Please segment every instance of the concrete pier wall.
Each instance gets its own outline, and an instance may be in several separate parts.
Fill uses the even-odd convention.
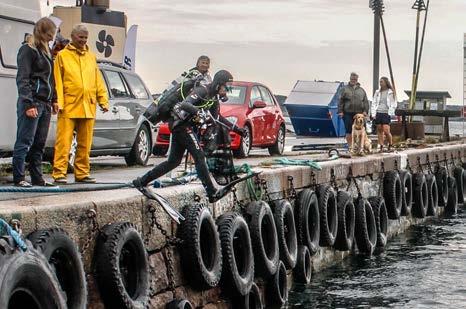
[[[164,256],[161,250],[165,243],[165,237],[156,229],[151,230],[149,208],[155,206],[157,219],[170,235],[176,235],[177,227],[163,212],[157,204],[144,198],[134,188],[111,191],[76,193],[0,202],[0,216],[8,221],[13,218],[21,220],[23,235],[42,228],[60,227],[66,230],[81,250],[89,244],[88,249],[82,252],[88,283],[90,308],[103,308],[92,274],[91,265],[96,232],[92,228],[94,219],[99,228],[109,223],[127,221],[136,225],[143,237],[148,239],[147,247],[151,273],[151,308],[163,308],[172,297],[172,292],[168,291],[168,281]],[[351,168],[354,176],[358,177],[357,181],[364,197],[378,195],[379,173],[383,164],[386,171],[397,168],[406,168],[408,162],[415,173],[419,170],[418,161],[424,166],[427,162],[427,155],[435,167],[437,154],[442,162],[446,156],[451,168],[451,155],[458,162],[458,158],[466,158],[466,144],[439,145],[431,148],[407,150],[403,152],[322,162],[322,171],[314,171],[317,184],[330,182],[331,171],[334,171],[340,189],[348,190],[346,179]],[[284,197],[289,189],[289,176],[292,176],[294,188],[301,188],[310,186],[312,182],[310,167],[294,167],[272,166],[254,169],[263,171],[259,178],[265,179],[272,198]],[[172,248],[175,264],[175,278],[178,296],[186,296],[196,307],[217,308],[228,307],[228,301],[221,300],[220,289],[217,288],[202,292],[195,292],[187,283],[181,271],[179,255],[177,248]],[[157,189],[159,193],[180,209],[192,203],[195,195],[204,196],[203,188],[197,183],[188,185]],[[323,248],[313,258],[314,272],[329,266],[352,253],[336,251],[332,249]],[[215,204],[208,204],[206,200],[200,200],[209,206],[215,218],[235,207],[232,194]],[[423,220],[402,217],[398,220],[390,220],[389,237],[402,232],[411,225]],[[238,199],[246,203],[250,199],[245,184],[239,184],[237,192]],[[349,187],[349,191],[356,197],[356,190],[354,184]],[[95,219],[88,217],[91,210],[95,211]]]

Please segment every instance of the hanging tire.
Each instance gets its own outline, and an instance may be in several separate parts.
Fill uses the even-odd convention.
[[[454,177],[450,176],[448,178],[448,196],[447,203],[445,207],[445,213],[448,215],[453,215],[457,213],[458,199],[458,193],[456,187],[456,182]]]
[[[33,246],[41,252],[52,267],[60,285],[61,289],[65,292],[67,307],[70,309],[77,309],[86,308],[87,304],[87,290],[85,273],[81,257],[77,247],[64,230],[57,228],[50,228],[52,229],[39,230],[30,234],[28,238],[31,242]]]
[[[465,197],[465,193],[466,193],[464,189],[465,183],[464,184],[465,173],[464,169],[460,167],[455,167],[453,170],[453,175],[455,179],[456,183],[457,192],[458,198],[458,203],[460,204],[464,204]]]
[[[184,299],[175,299],[166,304],[166,309],[194,309],[194,307],[188,300]]]
[[[332,187],[328,185],[320,185],[317,190],[317,195],[319,207],[320,221],[320,241],[319,245],[323,247],[333,247],[337,233],[338,227],[338,223],[337,206],[335,193]]]
[[[233,299],[233,304],[232,308],[245,309],[261,309],[264,307],[263,304],[260,290],[258,286],[254,283],[253,283],[249,292],[246,296],[241,297]]]
[[[254,256],[255,274],[266,279],[274,275],[277,271],[279,259],[279,251],[278,238],[273,216],[272,211],[267,203],[263,201],[259,201],[257,202],[252,202],[247,206],[246,211],[248,216],[248,220],[253,249]]]
[[[302,245],[298,247],[297,264],[293,271],[294,277],[296,282],[304,284],[309,284],[311,280],[312,274],[312,265],[311,256],[307,247]]]
[[[377,197],[370,197],[368,200],[372,208],[373,213],[375,218],[377,233],[377,241],[376,248],[383,248],[387,245],[388,222],[388,216],[384,199],[381,197],[375,196]]]
[[[225,288],[225,290],[229,290],[233,289],[235,293],[243,296],[248,294],[252,285],[254,277],[254,258],[252,250],[250,235],[248,226],[244,218],[239,213],[226,213],[217,218],[217,223],[220,236],[223,260],[222,280],[222,284]]]
[[[424,173],[417,173],[413,175],[413,193],[414,201],[412,209],[412,213],[415,218],[425,218],[427,212],[428,204],[428,189],[426,179]]]
[[[273,210],[275,223],[277,231],[278,241],[279,247],[280,259],[285,265],[286,269],[292,269],[295,267],[297,259],[297,239],[295,223],[292,206],[289,201],[283,200],[278,202],[277,202]]]
[[[295,219],[298,242],[298,244],[307,246],[311,256],[315,255],[319,250],[320,232],[320,220],[318,200],[315,192],[310,189],[303,189],[298,195],[295,205]]]
[[[267,302],[268,306],[266,307],[276,307],[281,308],[286,302],[288,298],[288,292],[287,277],[286,268],[281,260],[278,265],[278,268],[275,274],[268,282],[266,293]]]
[[[185,219],[180,226],[179,234],[183,242],[181,249],[181,263],[189,281],[192,287],[198,290],[206,290],[217,286],[221,278],[222,270],[222,256],[220,240],[216,225],[209,208],[201,204],[196,203],[185,207],[183,211]]]
[[[11,245],[4,237],[0,241],[0,308],[16,309],[31,308],[66,309],[67,307],[64,294],[48,262],[40,252],[29,245],[26,252],[21,252]]]
[[[436,179],[435,175],[431,174],[425,175],[427,184],[428,192],[428,199],[427,216],[436,216],[437,214],[438,202],[438,191]]]
[[[449,186],[448,181],[448,172],[446,168],[441,166],[440,165],[437,169],[435,174],[437,185],[438,190],[439,206],[442,207],[446,206],[448,199],[448,190]]]
[[[399,175],[402,188],[402,201],[401,216],[409,216],[411,213],[413,199],[413,195],[412,176],[410,172],[406,170],[400,170]]]
[[[355,232],[355,238],[359,253],[370,255],[373,253],[377,243],[377,231],[376,222],[372,208],[370,204],[367,200],[362,198],[359,198],[354,202],[355,206],[356,219]]]
[[[149,296],[149,270],[147,254],[141,236],[134,225],[128,222],[117,222],[103,227],[97,240],[95,258],[95,270],[97,282],[100,294],[106,308],[144,308],[148,306]]]
[[[399,175],[397,171],[389,171],[385,173],[384,179],[383,190],[383,195],[385,202],[389,219],[395,220],[399,218],[401,214],[402,202],[402,195],[403,191]]]
[[[351,250],[354,238],[355,222],[355,211],[352,197],[348,193],[340,190],[337,194],[338,222],[338,229],[337,236],[335,242],[335,249],[342,251],[346,251]]]

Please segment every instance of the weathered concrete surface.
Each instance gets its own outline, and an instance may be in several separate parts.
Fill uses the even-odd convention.
[[[88,277],[90,308],[103,308],[92,275],[90,266],[94,248],[95,234],[91,234],[92,220],[88,216],[90,209],[96,212],[95,223],[100,227],[112,222],[131,221],[148,241],[147,248],[150,253],[151,287],[151,308],[164,308],[166,302],[172,298],[172,292],[167,291],[168,284],[163,247],[165,243],[165,239],[158,229],[150,229],[150,206],[155,207],[157,220],[170,235],[177,235],[177,228],[157,205],[143,197],[134,189],[112,191],[77,193],[72,193],[55,196],[48,196],[10,201],[0,201],[0,217],[8,220],[12,218],[20,219],[22,223],[23,233],[27,234],[38,229],[58,226],[65,229],[82,250],[85,243],[90,240],[89,248],[83,253],[85,266]],[[432,148],[407,150],[403,152],[321,162],[322,171],[314,171],[316,183],[329,183],[331,170],[334,170],[338,183],[343,190],[348,189],[346,180],[350,167],[354,176],[360,176],[357,181],[364,197],[378,195],[378,178],[382,162],[387,171],[396,168],[406,168],[408,160],[415,173],[419,170],[418,161],[425,165],[428,155],[431,162],[435,164],[437,155],[441,161],[446,157],[450,160],[452,153],[455,158],[466,156],[465,144],[452,144],[446,145],[438,145]],[[312,184],[311,170],[307,167],[292,167],[272,166],[256,168],[263,171],[260,177],[266,180],[268,190],[272,198],[279,198],[287,196],[289,188],[289,176],[293,176],[293,186],[298,189]],[[172,248],[175,262],[176,292],[178,297],[185,296],[197,307],[208,305],[212,308],[221,308],[228,305],[222,301],[219,288],[201,292],[195,291],[188,286],[186,281],[182,276],[178,251]],[[180,209],[192,203],[196,194],[202,197],[201,202],[206,203],[202,186],[198,183],[189,185],[158,189],[159,193],[165,197],[175,206]],[[351,252],[340,252],[324,248],[312,259],[315,272],[331,265],[346,257]],[[210,205],[214,218],[234,208],[232,194],[214,205]],[[410,225],[420,223],[418,219],[403,218],[390,222],[390,236],[403,231]],[[245,183],[237,186],[237,195],[240,200],[247,202],[249,197]],[[349,191],[356,196],[355,185],[350,185]],[[263,282],[258,283],[263,286]]]

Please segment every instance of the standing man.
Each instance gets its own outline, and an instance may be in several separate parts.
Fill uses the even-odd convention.
[[[353,117],[357,114],[361,113],[367,116],[369,112],[369,104],[365,90],[361,87],[358,81],[359,75],[353,72],[352,72],[350,76],[350,80],[348,84],[342,89],[340,96],[339,104],[338,108],[339,116],[343,118],[344,123],[346,132],[346,138],[348,145],[349,149],[351,149],[352,143],[352,131]]]
[[[67,183],[67,172],[69,153],[73,137],[73,132],[76,132],[77,144],[76,154],[74,167],[75,181],[85,183],[96,183],[95,179],[90,176],[90,164],[89,160],[92,141],[94,124],[96,113],[96,105],[98,104],[104,113],[108,111],[108,97],[106,88],[96,61],[96,57],[89,49],[87,45],[88,31],[84,25],[79,24],[73,27],[71,34],[71,43],[58,53],[54,65],[54,74],[59,108],[54,157],[53,177],[55,182],[59,184]]]

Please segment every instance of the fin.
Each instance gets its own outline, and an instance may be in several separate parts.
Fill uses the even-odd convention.
[[[149,199],[157,201],[162,207],[167,214],[172,218],[172,220],[180,224],[180,221],[184,221],[185,219],[176,209],[171,206],[167,200],[160,195],[150,190],[149,188],[145,187],[134,187],[137,189],[145,196]]]
[[[261,172],[255,172],[253,173],[248,175],[237,179],[232,181],[221,188],[212,196],[209,197],[209,202],[213,203],[219,200],[229,193],[233,188],[235,185],[239,183],[247,180],[254,177],[258,176]]]

